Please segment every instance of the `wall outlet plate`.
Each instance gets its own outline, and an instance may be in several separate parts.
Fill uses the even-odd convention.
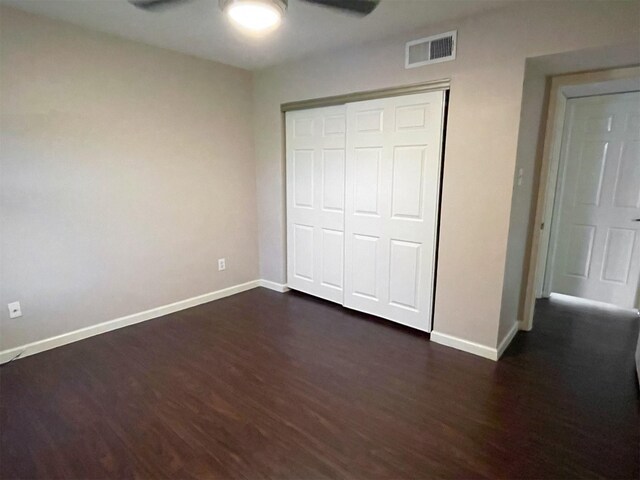
[[[21,306],[19,302],[13,302],[8,304],[9,313],[9,317],[12,318],[17,318],[22,316]]]
[[[222,259],[218,259],[218,271],[222,271],[226,269],[226,263],[225,258],[220,258]]]

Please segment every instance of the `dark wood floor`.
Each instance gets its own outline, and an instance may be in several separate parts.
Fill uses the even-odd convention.
[[[499,364],[429,342],[424,336],[301,294],[282,294],[259,289],[13,362],[1,368],[1,478],[279,478],[302,479],[325,478],[588,478],[592,477],[639,478],[639,407],[633,357],[639,319],[630,315],[606,315],[602,312],[543,301],[538,307],[534,332],[519,334]]]

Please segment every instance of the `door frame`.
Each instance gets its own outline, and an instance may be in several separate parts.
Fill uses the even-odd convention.
[[[437,91],[441,91],[445,93],[444,104],[440,160],[437,211],[436,218],[432,300],[430,316],[430,328],[433,329],[435,314],[435,301],[437,285],[437,279],[441,217],[441,210],[443,187],[444,163],[446,144],[451,83],[451,78],[444,78],[430,81],[380,89],[354,92],[345,94],[290,102],[281,104],[282,152],[284,203],[284,222],[285,272],[288,272],[288,248],[286,231],[288,222],[286,188],[286,180],[287,176],[286,167],[286,155],[287,151],[286,138],[286,113],[290,111],[303,110],[331,106],[344,105],[348,103]]]
[[[593,92],[589,96],[598,95],[598,84],[617,81],[632,80],[640,77],[640,67],[621,68],[566,74],[554,76],[547,78],[547,99],[545,132],[538,176],[539,180],[536,195],[534,223],[530,252],[528,258],[528,270],[526,280],[523,313],[520,329],[528,331],[532,328],[536,299],[546,294],[545,288],[548,284],[548,278],[550,274],[549,259],[553,257],[550,247],[553,233],[551,228],[556,194],[567,101],[570,98],[587,95],[572,95],[569,90],[573,87],[588,86],[593,85]]]

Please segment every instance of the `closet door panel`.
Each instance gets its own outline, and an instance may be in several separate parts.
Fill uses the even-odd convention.
[[[338,106],[286,113],[287,236],[287,279],[288,287],[343,304],[344,251],[345,133],[346,127],[345,106]]]
[[[431,331],[431,323],[440,176],[444,98],[442,91],[347,104],[345,227],[345,306],[386,318],[425,331]]]

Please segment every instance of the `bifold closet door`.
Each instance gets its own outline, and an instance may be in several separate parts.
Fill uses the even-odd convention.
[[[286,113],[287,242],[288,287],[343,304],[344,251],[345,143],[346,122],[344,106],[290,112]]]
[[[434,280],[444,104],[444,92],[423,93],[347,104],[345,235],[345,306],[372,314],[425,331],[430,331]]]

